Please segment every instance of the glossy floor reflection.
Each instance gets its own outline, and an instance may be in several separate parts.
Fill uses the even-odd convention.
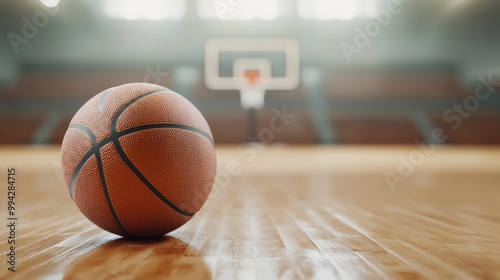
[[[155,277],[187,279],[211,279],[211,274],[207,266],[201,257],[196,257],[192,258],[184,256],[184,252],[189,248],[188,244],[177,238],[167,236],[159,240],[141,240],[135,241],[123,239],[122,238],[113,240],[101,245],[75,260],[67,269],[64,273],[64,279],[114,279],[118,280],[135,279],[154,279]]]
[[[500,149],[454,148],[437,149],[425,162],[393,189],[388,186],[383,174],[389,170],[397,172],[398,156],[408,156],[415,149],[402,147],[286,148],[263,148],[252,157],[232,147],[217,147],[219,174],[223,174],[227,162],[236,161],[241,168],[239,175],[219,178],[212,196],[200,212],[186,225],[162,239],[143,241],[129,241],[103,231],[91,224],[78,212],[58,178],[57,169],[58,147],[50,148],[0,148],[0,168],[5,171],[8,166],[16,166],[18,173],[18,200],[19,220],[17,273],[9,273],[5,267],[0,272],[1,279],[280,279],[500,279],[500,203]],[[2,231],[1,241],[7,239],[6,233]],[[7,249],[2,241],[2,252]]]

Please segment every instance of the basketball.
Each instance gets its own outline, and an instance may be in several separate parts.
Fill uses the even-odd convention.
[[[129,238],[142,238],[162,236],[178,228],[190,220],[205,202],[210,192],[214,181],[216,169],[216,159],[213,139],[209,126],[197,108],[182,96],[166,88],[156,85],[144,83],[136,83],[123,85],[105,90],[92,98],[80,108],[71,121],[63,140],[61,154],[62,170],[67,189],[76,206],[89,220],[106,231]]]

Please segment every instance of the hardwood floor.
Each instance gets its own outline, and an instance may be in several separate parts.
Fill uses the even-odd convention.
[[[0,208],[2,224],[7,224],[7,167],[16,167],[16,272],[8,271],[7,257],[9,232],[2,226],[0,241],[3,258],[0,267],[0,279],[212,279],[500,279],[500,148],[436,148],[406,177],[402,176],[399,184],[390,188],[383,174],[388,171],[397,174],[401,158],[410,158],[416,147],[316,147],[257,146],[244,149],[233,147],[217,147],[219,172],[212,195],[199,213],[183,227],[160,239],[135,241],[126,240],[97,228],[83,217],[74,205],[58,177],[59,147],[0,147],[0,178],[2,182]],[[227,163],[239,166],[238,175],[228,175]]]

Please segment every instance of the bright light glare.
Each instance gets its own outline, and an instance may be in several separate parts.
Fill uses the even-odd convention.
[[[104,4],[104,11],[106,15],[113,18],[131,20],[147,19],[148,20],[156,20],[167,19],[178,20],[182,19],[186,12],[186,5],[185,0],[106,0]]]
[[[47,7],[52,8],[56,7],[59,3],[61,1],[57,0],[40,0],[40,1],[43,5]]]
[[[375,0],[298,0],[297,7],[297,12],[302,19],[339,20],[348,20],[359,17],[368,18],[372,18],[377,16],[377,8]]]
[[[279,15],[279,10],[278,3],[275,1],[261,1],[260,5],[258,6],[257,17],[264,20],[271,20],[277,18]]]
[[[357,10],[356,9],[356,4],[351,0],[322,1],[316,0],[317,4],[315,8],[315,11],[318,18],[323,20],[336,19],[348,20],[353,18],[356,14]]]
[[[282,9],[281,5],[283,1],[277,0],[198,0],[198,13],[201,18],[206,19],[235,20],[251,20],[255,19],[266,20],[271,20],[279,17]]]

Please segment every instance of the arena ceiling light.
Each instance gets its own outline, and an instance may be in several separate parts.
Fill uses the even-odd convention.
[[[45,6],[49,8],[53,8],[57,6],[58,5],[60,1],[58,0],[40,0],[41,3]]]
[[[325,20],[348,20],[356,18],[373,18],[377,16],[377,5],[376,0],[298,0],[297,5],[297,12],[300,18],[308,20],[312,19]]]
[[[290,2],[286,0],[207,0],[198,0],[198,13],[201,19],[234,20],[270,20],[275,19],[281,16],[283,11],[285,11]]]
[[[161,19],[179,20],[183,18],[186,13],[186,4],[185,0],[106,0],[104,3],[104,13],[108,16],[112,18],[130,20],[163,20]]]

